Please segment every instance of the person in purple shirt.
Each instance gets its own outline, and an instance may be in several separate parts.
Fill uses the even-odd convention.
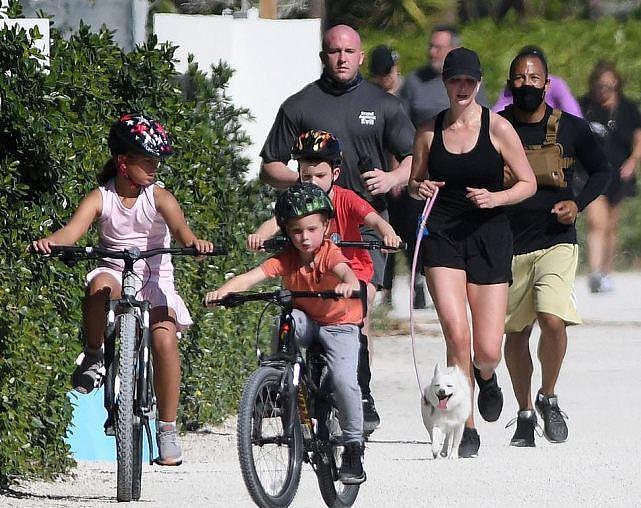
[[[580,107],[566,82],[561,77],[549,74],[549,88],[545,96],[545,102],[551,106],[581,118],[583,117]],[[497,101],[492,108],[492,112],[500,112],[507,106],[512,104],[513,100],[512,94],[509,88],[505,87],[502,92]],[[545,58],[543,51],[538,46],[526,46],[519,51],[519,55],[526,54],[539,54]]]

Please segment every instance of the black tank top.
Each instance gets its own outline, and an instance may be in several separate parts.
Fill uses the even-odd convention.
[[[441,111],[435,119],[434,134],[428,158],[429,180],[442,181],[446,184],[441,188],[433,209],[430,221],[433,226],[447,227],[458,225],[463,221],[478,224],[503,213],[502,208],[486,209],[479,209],[466,197],[467,191],[465,187],[484,188],[492,192],[503,190],[503,173],[504,161],[491,142],[489,131],[489,122],[490,114],[488,108],[482,107],[480,130],[476,144],[469,152],[458,154],[449,153],[444,145],[442,133],[445,111]]]

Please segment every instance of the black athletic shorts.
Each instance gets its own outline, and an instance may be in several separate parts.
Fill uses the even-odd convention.
[[[446,267],[465,270],[468,282],[476,284],[484,284],[511,283],[512,279],[511,266],[513,251],[513,241],[509,221],[503,214],[486,221],[473,224],[468,222],[459,226],[437,231],[429,230],[428,236],[424,238],[421,247],[421,254],[424,267]]]

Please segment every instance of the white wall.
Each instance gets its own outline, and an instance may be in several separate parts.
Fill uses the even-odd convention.
[[[246,153],[251,160],[249,178],[257,176],[260,165],[259,153],[281,103],[289,96],[320,76],[321,65],[318,55],[321,48],[320,19],[290,20],[270,20],[258,18],[237,19],[227,16],[210,16],[163,14],[155,14],[154,19],[154,31],[160,42],[169,41],[179,46],[175,54],[179,61],[176,68],[181,72],[186,71],[188,54],[193,54],[201,70],[209,72],[211,65],[225,60],[235,71],[227,91],[236,106],[249,108],[256,120],[243,124],[252,141],[252,145]]]

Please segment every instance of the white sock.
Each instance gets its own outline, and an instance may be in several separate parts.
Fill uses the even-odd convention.
[[[156,429],[159,430],[165,429],[168,426],[175,428],[176,424],[175,420],[173,421],[163,421],[158,419],[157,421],[156,419]]]

